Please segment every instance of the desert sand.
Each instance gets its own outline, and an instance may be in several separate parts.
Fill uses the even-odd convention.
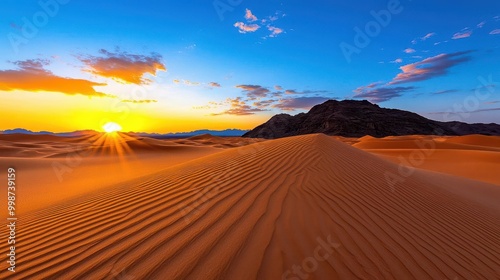
[[[394,279],[500,279],[500,211],[499,138],[481,136],[443,137],[418,136],[354,139],[313,134],[273,140],[211,137],[207,135],[184,139],[159,140],[122,135],[116,139],[105,140],[95,135],[64,139],[49,137],[35,137],[0,135],[0,178],[5,178],[7,166],[15,166],[18,176],[18,210],[17,249],[18,265],[14,279]],[[60,181],[53,170],[53,163],[70,167]],[[427,157],[411,170],[411,154],[421,152]],[[12,277],[3,256],[0,279]],[[416,144],[430,139],[436,145],[430,150]],[[2,247],[1,255],[6,256],[7,248]],[[409,159],[403,165],[400,161],[401,157]],[[0,197],[3,206],[6,197]]]

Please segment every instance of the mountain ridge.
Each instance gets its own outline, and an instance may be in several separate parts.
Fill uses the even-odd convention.
[[[361,137],[367,135],[378,137],[412,135],[418,134],[423,135],[448,135],[452,136],[473,134],[494,135],[500,135],[500,125],[494,123],[486,124],[470,124],[456,121],[448,122],[440,122],[426,118],[413,112],[396,109],[382,108],[365,100],[360,101],[354,100],[345,100],[341,101],[329,100],[321,104],[315,105],[306,113],[301,113],[293,116],[288,114],[278,114],[274,116],[265,123],[244,134],[242,137],[271,139],[292,136],[316,133],[323,133],[329,135],[335,135],[347,137]]]

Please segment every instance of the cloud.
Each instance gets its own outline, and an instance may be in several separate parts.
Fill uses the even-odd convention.
[[[285,94],[303,94],[301,95],[310,94],[325,93],[329,93],[328,92],[327,90],[311,90],[297,91],[295,90],[289,89],[285,91]]]
[[[368,100],[373,103],[377,103],[387,101],[393,98],[401,96],[405,92],[411,91],[416,88],[412,86],[408,87],[388,87],[372,88],[374,87],[369,88],[368,86],[363,86],[365,87],[360,87],[353,91],[357,94],[354,95],[355,98],[363,98]]]
[[[267,26],[268,30],[272,32],[271,33],[269,36],[270,37],[275,37],[280,34],[284,32],[283,29],[271,26]]]
[[[495,104],[500,103],[500,100],[497,100],[493,101],[483,102],[486,104]]]
[[[50,61],[44,60],[40,60],[33,59],[29,60],[12,62],[18,66],[19,70],[0,70],[0,91],[11,91],[18,90],[36,92],[42,91],[63,93],[69,95],[74,95],[79,94],[87,96],[114,97],[97,91],[92,87],[97,86],[104,86],[107,84],[98,83],[83,79],[78,79],[63,77],[55,75],[50,71],[44,69],[44,66],[48,65]]]
[[[220,88],[221,86],[219,83],[215,82],[210,82],[208,85],[211,87],[215,87]]]
[[[444,40],[446,41],[436,42],[434,44],[435,46],[441,44],[450,42],[448,40]]]
[[[283,87],[279,86],[280,85],[276,85],[274,86],[275,90],[279,91],[283,90]]]
[[[242,89],[245,93],[249,100],[253,100],[266,97],[268,95],[267,94],[271,91],[266,88],[259,85],[237,85],[236,88],[238,88]]]
[[[250,9],[246,9],[244,17],[247,23],[240,21],[235,23],[233,27],[236,27],[240,33],[251,33],[255,32],[261,28],[261,25],[266,26],[268,31],[270,31],[270,34],[262,38],[264,39],[277,37],[280,34],[284,33],[284,30],[270,24],[271,23],[277,20],[281,17],[285,17],[285,14],[278,12],[274,15],[261,20],[259,23],[255,23],[258,19],[252,12]]]
[[[404,61],[400,58],[395,59],[394,61],[390,61],[390,63],[401,63]]]
[[[492,35],[496,35],[500,34],[500,29],[496,29],[494,30],[493,30],[488,34]]]
[[[424,41],[436,35],[436,33],[432,32],[431,33],[427,33],[425,36],[418,38],[412,40],[411,43],[414,45],[418,43],[420,41]]]
[[[412,48],[408,48],[403,51],[408,54],[416,52],[416,50]]]
[[[434,36],[435,35],[437,34],[433,32],[432,32],[430,33],[429,33],[424,36],[420,38],[423,42],[424,41]]]
[[[265,109],[272,105],[274,103],[278,101],[279,100],[274,99],[270,99],[268,100],[258,101],[253,103],[253,107],[254,106],[260,109]]]
[[[430,112],[427,114],[433,114],[442,115],[446,114],[447,115],[451,114],[454,115],[458,115],[466,113],[475,113],[493,111],[500,111],[500,109],[498,106],[497,108],[481,109],[470,111],[464,112],[462,111],[456,112],[449,110],[451,111],[442,112],[444,111],[438,112]]]
[[[486,23],[486,21],[483,21],[478,24],[477,25],[478,28],[482,28]]]
[[[266,110],[254,107],[248,105],[243,101],[241,97],[238,97],[234,98],[228,98],[225,103],[229,105],[231,107],[230,108],[222,112],[218,113],[212,113],[211,116],[228,115],[234,115],[239,116],[252,115],[256,113],[257,112],[266,111]]]
[[[443,90],[435,92],[434,92],[431,94],[438,95],[442,94],[451,93],[458,92],[458,90],[454,89],[450,89],[448,90]]]
[[[253,22],[258,20],[258,18],[254,15],[253,15],[251,10],[247,9],[246,8],[245,19],[249,22]]]
[[[121,102],[128,103],[136,103],[140,104],[143,103],[155,103],[159,101],[155,100],[137,100],[127,99],[125,100],[121,100]]]
[[[464,51],[448,54],[442,54],[432,57],[423,60],[415,63],[405,65],[400,67],[403,72],[398,74],[388,85],[397,84],[426,80],[437,76],[441,76],[448,73],[448,69],[452,67],[461,63],[469,61],[471,57],[465,55],[470,53],[473,51]]]
[[[299,97],[297,98],[289,98],[281,99],[278,104],[273,105],[274,108],[277,108],[286,111],[294,111],[299,109],[308,110],[312,107],[318,104],[325,102],[325,101],[331,99],[327,97]]]
[[[253,32],[257,31],[260,27],[259,25],[255,24],[246,24],[242,22],[237,22],[233,25],[238,28],[240,33],[244,33]]]
[[[181,84],[181,83],[185,85],[192,86],[198,86],[202,83],[198,82],[196,82],[188,80],[183,80],[175,79],[174,78],[173,83],[177,84]]]
[[[471,36],[473,32],[471,29],[467,28],[466,28],[461,31],[454,34],[452,38],[453,39],[460,39],[467,38]]]
[[[99,52],[101,56],[94,56],[80,57],[79,59],[89,67],[88,72],[96,75],[121,81],[133,84],[146,84],[151,82],[143,77],[146,74],[156,75],[157,71],[166,71],[166,67],[162,62],[162,56],[156,53],[152,53],[148,56],[144,55],[131,54],[124,52],[119,52],[113,53],[103,49],[102,48]]]
[[[287,15],[280,11],[277,11],[274,15],[270,16],[268,16],[265,20],[264,18],[261,22],[264,24],[268,22],[273,22],[279,19],[280,18],[284,17]]]

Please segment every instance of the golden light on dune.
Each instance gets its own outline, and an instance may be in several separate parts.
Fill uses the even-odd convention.
[[[114,122],[108,122],[102,127],[105,132],[108,133],[112,133],[116,132],[121,131],[122,127],[118,124]]]

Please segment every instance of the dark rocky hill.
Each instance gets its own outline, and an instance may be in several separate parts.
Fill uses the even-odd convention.
[[[423,135],[462,135],[471,134],[500,135],[500,124],[470,124],[459,122],[441,122],[428,119],[412,112],[394,109],[382,108],[365,100],[361,101],[349,100],[340,101],[329,100],[321,104],[314,106],[309,112],[296,115],[280,114],[274,116],[265,123],[244,134],[243,137],[262,138],[270,139],[305,134],[320,133],[350,137],[359,137],[367,135],[378,137],[408,135],[418,134]]]

